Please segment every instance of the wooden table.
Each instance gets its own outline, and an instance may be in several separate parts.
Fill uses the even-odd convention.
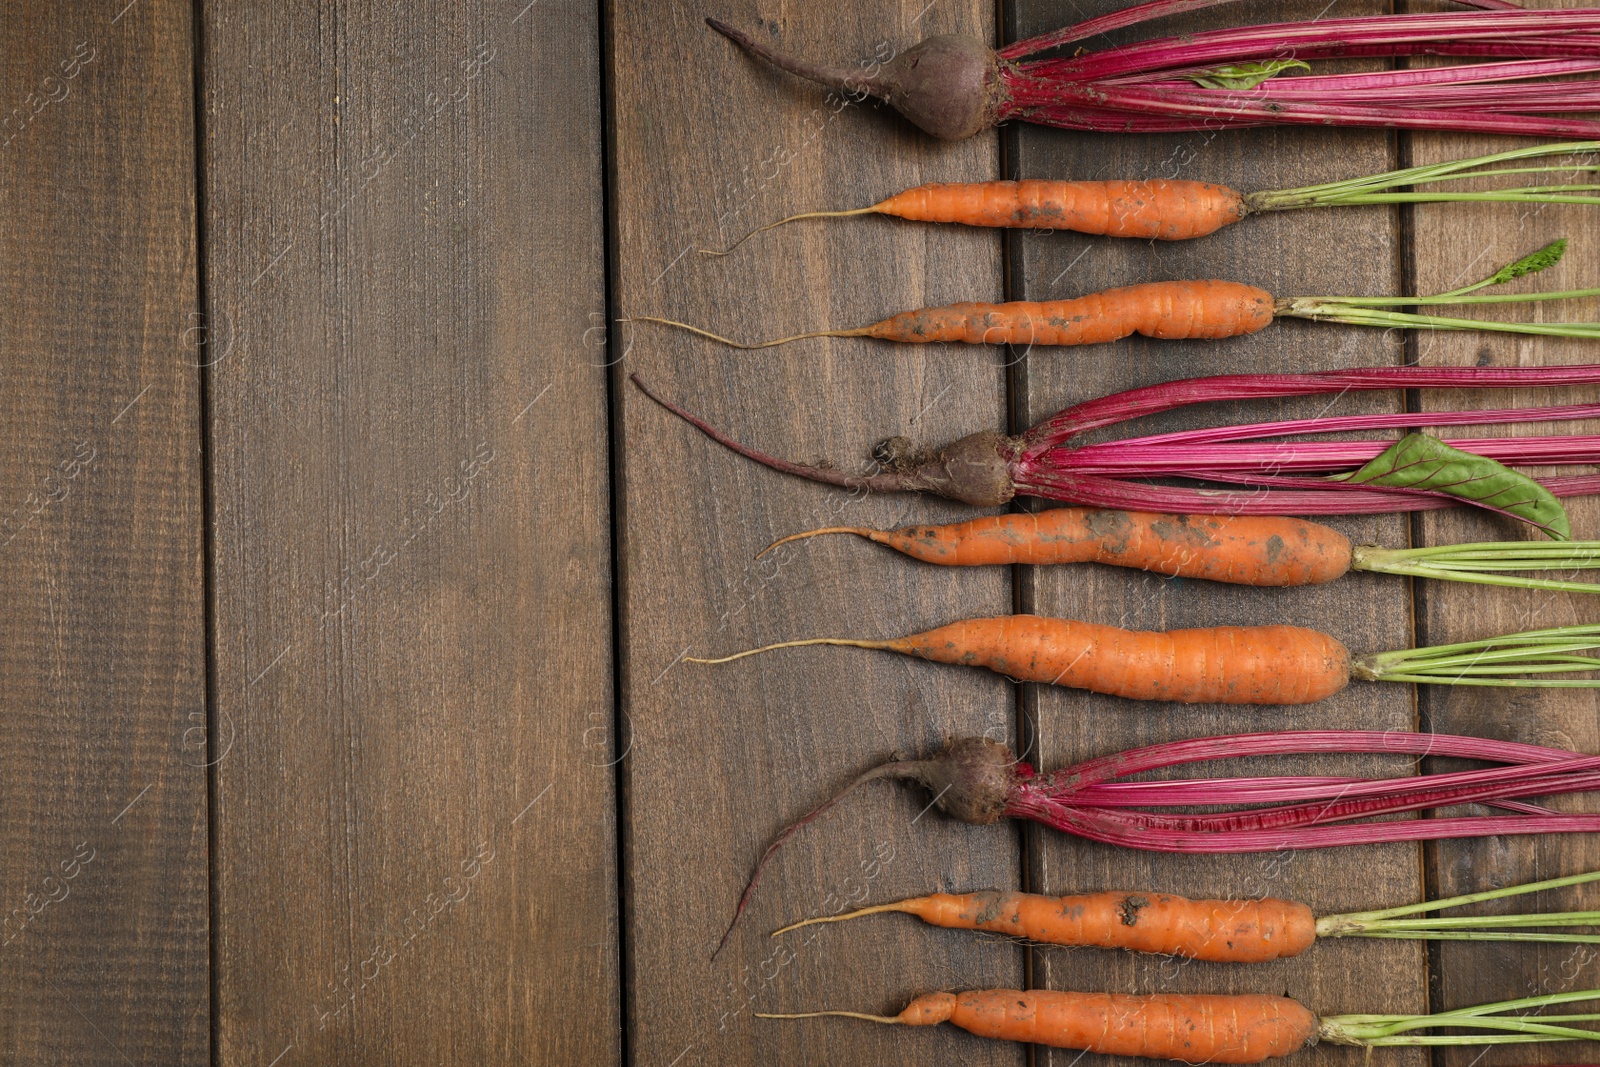
[[[1594,617],[1577,598],[1355,577],[1323,589],[1258,592],[1089,567],[942,572],[839,538],[752,562],[771,538],[838,518],[879,526],[967,514],[954,504],[839,492],[777,475],[723,451],[640,397],[630,371],[758,447],[852,465],[889,432],[936,444],[981,427],[1024,427],[1072,400],[1194,373],[1422,363],[1502,365],[1594,361],[1580,343],[1465,335],[1409,338],[1295,321],[1228,343],[1133,342],[1061,353],[823,340],[752,354],[618,317],[669,314],[752,339],[962,299],[1045,298],[1143,279],[1215,275],[1301,293],[1432,290],[1561,235],[1597,232],[1583,208],[1360,209],[1263,217],[1191,245],[965,231],[875,220],[799,224],[718,260],[694,253],[794,211],[867,203],[916,182],[1009,176],[1194,177],[1272,189],[1489,150],[1486,139],[1317,130],[1113,137],[1015,127],[956,145],[932,143],[879,106],[860,106],[750,63],[699,21],[714,13],[805,56],[880,58],[932,32],[1011,39],[1122,4],[970,0],[720,6],[508,0],[361,6],[116,0],[101,4],[0,4],[0,352],[0,589],[0,802],[6,924],[0,965],[0,1061],[18,1064],[481,1064],[1006,1063],[1030,1056],[944,1027],[915,1033],[845,1022],[765,1023],[751,1013],[832,1005],[887,1012],[926,989],[1028,984],[1077,989],[1286,991],[1329,1012],[1410,1011],[1600,984],[1592,950],[1332,943],[1296,961],[1248,969],[1094,952],[1043,951],[887,919],[768,942],[775,924],[856,901],[979,887],[1292,895],[1321,911],[1375,906],[1594,867],[1597,843],[1528,839],[1207,859],[1130,854],[1005,825],[970,828],[924,812],[925,798],[887,785],[864,790],[789,845],[723,955],[708,959],[752,862],[778,827],[886,753],[929,751],[950,735],[988,733],[1048,766],[1145,742],[1261,727],[1429,728],[1600,749],[1590,695],[1362,686],[1303,710],[1132,705],[869,653],[814,648],[718,669],[682,659],[799,635],[903,633],[966,615],[1036,610],[1146,628],[1274,621],[1317,624],[1359,649],[1435,643]],[[1353,538],[1393,545],[1516,536],[1503,522],[1458,512],[1334,521]],[[1431,406],[1427,393],[1256,403],[1225,418]],[[1438,1064],[1570,1062],[1592,1051],[1440,1051]],[[1243,5],[1236,18],[1314,17],[1318,3]],[[1600,250],[1578,242],[1563,279],[1594,278]],[[1327,760],[1344,771],[1404,773],[1400,759]],[[1359,1053],[1322,1048],[1301,1058],[1357,1067]],[[1385,1050],[1373,1062],[1419,1066],[1426,1055]],[[1574,505],[1577,530],[1600,529],[1600,510]],[[1343,0],[1339,14],[1387,7]]]

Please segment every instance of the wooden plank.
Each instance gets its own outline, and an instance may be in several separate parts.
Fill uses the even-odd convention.
[[[709,961],[754,859],[779,828],[891,751],[928,752],[952,734],[1011,735],[1013,691],[999,678],[854,650],[815,647],[717,668],[682,663],[680,657],[811,635],[908,633],[963,616],[1009,611],[1012,595],[1006,574],[938,572],[845,538],[818,540],[757,563],[751,557],[776,536],[842,520],[885,526],[967,513],[931,500],[845,494],[766,471],[714,445],[635,391],[629,371],[744,439],[784,454],[859,467],[874,441],[897,432],[934,444],[1005,421],[1005,373],[996,352],[955,346],[907,349],[861,341],[817,341],[751,354],[641,323],[615,338],[623,709],[632,730],[623,779],[630,1054],[636,1064],[952,1061],[1021,1064],[1023,1052],[942,1027],[910,1032],[835,1019],[782,1023],[751,1018],[754,1012],[837,1006],[885,1012],[930,989],[1022,983],[1021,955],[1013,945],[887,919],[767,939],[782,921],[938,889],[1017,885],[1018,837],[1006,826],[967,828],[923,811],[928,798],[884,784],[865,789],[795,839],[770,867],[741,928],[718,959]],[[610,5],[616,306],[620,314],[667,314],[746,338],[873,320],[899,309],[1001,295],[999,243],[995,235],[860,219],[798,224],[755,240],[724,260],[694,254],[793,211],[866,203],[921,181],[987,178],[998,170],[994,135],[955,145],[935,144],[881,108],[852,106],[751,62],[702,25],[697,12]],[[993,33],[987,3],[881,4],[861,13],[809,0],[774,10],[740,1],[716,14],[800,55],[871,60],[935,32]]]
[[[1414,213],[1416,291],[1447,291],[1456,277],[1481,276],[1559,236],[1574,240],[1558,266],[1518,284],[1524,291],[1583,287],[1600,272],[1592,209],[1571,205],[1536,206],[1476,204],[1419,206]],[[1421,710],[1436,731],[1513,739],[1600,752],[1600,699],[1590,690],[1498,690],[1435,685],[1423,688]],[[1440,1008],[1600,986],[1600,954],[1588,945],[1482,945],[1446,943],[1435,949],[1436,1000]],[[1439,644],[1595,620],[1592,596],[1476,587],[1454,583],[1418,583],[1418,643]],[[1600,868],[1600,843],[1587,835],[1441,843],[1429,849],[1431,891],[1450,895]],[[1427,365],[1539,366],[1596,362],[1595,345],[1578,340],[1466,333],[1419,335],[1416,356]],[[1429,545],[1538,537],[1517,523],[1458,508],[1418,518],[1418,543]],[[1590,403],[1600,399],[1600,388],[1559,391],[1423,392],[1424,410]],[[1597,1062],[1598,1051],[1574,1044],[1511,1048],[1439,1050],[1440,1065]],[[1433,134],[1413,136],[1411,152],[1417,164],[1479,155],[1525,144],[1507,139]],[[1496,316],[1591,322],[1597,316],[1594,300],[1548,305],[1541,312],[1507,306],[1485,309]],[[1459,436],[1600,433],[1600,420],[1464,430]],[[1524,899],[1539,911],[1600,908],[1600,893],[1591,886]],[[1600,502],[1585,497],[1566,502],[1575,538],[1600,537]],[[1596,810],[1592,800],[1554,804],[1564,810]]]
[[[6,401],[0,405],[0,588],[7,590],[0,634],[1,853],[6,856],[0,901],[0,1060],[12,1064],[208,1063],[205,722],[199,376],[187,339],[196,305],[190,9],[186,3],[147,0],[132,9],[14,3],[0,4],[0,356]]]
[[[611,1062],[620,1057],[615,870],[605,373],[584,351],[584,333],[604,310],[598,10],[578,0],[377,6],[206,4],[204,29],[205,145],[214,442],[217,714],[232,732],[217,761],[218,1038],[220,1062],[267,1065],[368,1062],[378,1047],[388,1063]]]
[[[1019,234],[1012,247],[1013,298],[1063,297],[1147,279],[1221,278],[1257,284],[1277,294],[1396,291],[1400,271],[1395,216],[1382,208],[1262,215],[1191,243],[1138,242],[1067,234]],[[1025,569],[1020,582],[1023,609],[1149,630],[1225,624],[1296,623],[1330,631],[1356,650],[1403,647],[1411,638],[1406,584],[1361,574],[1312,590],[1257,590],[1087,566]],[[1041,830],[1028,839],[1030,888],[1053,893],[1137,888],[1207,896],[1284,896],[1308,902],[1319,914],[1419,899],[1419,851],[1409,846],[1237,856],[1171,856],[1112,849]],[[1178,178],[1219,181],[1243,190],[1282,188],[1390,168],[1394,156],[1382,133],[1273,130],[1116,137],[1023,127],[1014,133],[1013,177]],[[1292,371],[1396,363],[1402,352],[1377,332],[1282,321],[1253,336],[1213,342],[1180,342],[1139,338],[1082,350],[1036,350],[1017,368],[1017,431],[1073,402],[1131,387],[1200,374]],[[1243,969],[1113,953],[1039,951],[1032,974],[1039,986],[1123,992],[1285,992],[1322,1013],[1420,1010],[1426,1002],[1422,952],[1406,943],[1333,943],[1293,960]],[[1028,686],[1027,711],[1037,722],[1036,754],[1045,768],[1159,741],[1262,729],[1413,728],[1412,696],[1403,688],[1356,684],[1329,701],[1299,709],[1136,704],[1074,692]],[[1207,407],[1148,419],[1097,440],[1223,422],[1399,409],[1399,396],[1357,395]],[[1246,22],[1314,17],[1326,4],[1260,5],[1151,24],[1117,37],[1116,41]],[[1404,519],[1373,517],[1330,521],[1357,542],[1406,543]],[[1010,31],[1018,38],[1054,29],[1063,15],[1059,4],[1019,0]],[[1353,757],[1317,764],[1347,773],[1395,773],[1403,763]],[[1110,1062],[1041,1049],[1037,1063]],[[1360,1053],[1324,1047],[1317,1056],[1355,1067]],[[1080,3],[1071,17],[1091,17],[1127,4]],[[1394,1052],[1393,1064],[1420,1065],[1421,1053]],[[1371,3],[1341,6],[1342,15],[1384,8]]]

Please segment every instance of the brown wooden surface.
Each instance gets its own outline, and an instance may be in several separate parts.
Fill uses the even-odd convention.
[[[620,1045],[615,871],[605,373],[584,354],[584,332],[604,309],[598,12],[585,2],[346,7],[206,4],[204,102],[215,524],[215,716],[232,746],[215,755],[218,1058],[227,1064],[614,1062]]]
[[[1063,297],[1141,280],[1219,278],[1256,284],[1278,295],[1395,292],[1400,279],[1396,213],[1372,208],[1257,216],[1200,241],[1177,243],[1120,241],[1066,234],[1018,235],[1010,260],[1017,299]],[[1404,647],[1411,639],[1407,582],[1364,574],[1314,589],[1260,590],[1161,578],[1113,568],[1022,568],[1021,591],[1024,610],[1145,629],[1227,624],[1291,623],[1325,629],[1356,650]],[[1205,896],[1277,896],[1306,901],[1319,915],[1418,899],[1422,880],[1418,849],[1409,845],[1241,856],[1174,856],[1117,850],[1040,830],[1027,838],[1030,889],[1052,893],[1140,888]],[[1388,169],[1395,155],[1391,138],[1380,132],[1266,130],[1116,138],[1024,127],[1012,133],[1011,177],[1180,178],[1222,182],[1245,191],[1308,184]],[[1297,959],[1251,969],[1104,953],[1043,950],[1034,953],[1033,978],[1042,987],[1128,992],[1287,992],[1319,1013],[1408,1011],[1426,1008],[1423,953],[1406,942],[1323,943]],[[1216,342],[1180,342],[1135,338],[1111,347],[1036,352],[1017,368],[1016,430],[1021,430],[1069,403],[1144,384],[1201,374],[1321,369],[1398,363],[1403,351],[1377,331],[1287,320],[1252,336]],[[1414,728],[1412,697],[1405,687],[1357,683],[1328,701],[1304,708],[1149,706],[1034,685],[1025,696],[1040,764],[1050,767],[1147,743],[1258,729]],[[1115,437],[1233,421],[1398,410],[1398,395],[1359,394],[1203,407],[1128,424]],[[1326,3],[1252,5],[1159,24],[1160,33],[1319,14]],[[1391,516],[1330,520],[1357,543],[1405,544],[1406,522]],[[1061,19],[1055,4],[1021,2],[1014,6],[1018,38],[1046,31]],[[1357,756],[1321,764],[1344,773],[1396,773],[1405,763]],[[1359,1065],[1360,1052],[1325,1047],[1315,1054],[1326,1062]],[[1384,1049],[1385,1063],[1419,1065],[1425,1054]],[[1040,1049],[1038,1063],[1078,1063],[1077,1055]],[[1385,9],[1374,3],[1341,5],[1339,15]],[[1084,17],[1126,5],[1080,4]]]
[[[0,581],[5,608],[0,614],[0,856],[0,1061],[18,1064],[206,1064],[208,1057],[205,723],[199,376],[187,339],[196,306],[191,38],[187,4],[146,0],[117,19],[119,6],[0,4],[0,351]]]
[[[1247,339],[1031,352],[822,339],[751,353],[617,317],[664,314],[745,338],[864,323],[905,308],[961,300],[1065,296],[1137,280],[1216,276],[1289,294],[1447,288],[1564,234],[1576,240],[1561,268],[1522,285],[1580,286],[1600,272],[1588,208],[1346,209],[1261,216],[1189,245],[973,231],[873,218],[796,223],[717,260],[695,253],[795,211],[866,204],[919,181],[1019,177],[1187,177],[1272,189],[1495,149],[1493,140],[1317,130],[1103,138],[1020,126],[952,146],[925,139],[882,106],[852,104],[749,61],[700,22],[712,13],[800,55],[871,62],[934,32],[1014,38],[1122,6],[1115,0],[767,5],[741,0],[717,10],[579,0],[399,6],[199,4],[152,0],[52,10],[0,0],[1,192],[0,545],[5,927],[0,943],[0,1062],[23,1064],[744,1064],[1105,1062],[988,1042],[947,1027],[905,1031],[839,1019],[769,1023],[753,1013],[831,1007],[891,1013],[917,992],[989,985],[1137,991],[1287,991],[1320,1012],[1406,1011],[1600,985],[1600,957],[1589,949],[1330,942],[1282,965],[1236,968],[1096,952],[1036,951],[891,915],[769,939],[779,923],[937,889],[1126,889],[1296,897],[1327,913],[1574,872],[1600,864],[1600,844],[1570,838],[1212,858],[1121,853],[1040,831],[954,825],[905,786],[869,785],[790,842],[720,957],[709,959],[752,863],[779,828],[875,761],[979,733],[1021,745],[1043,767],[1159,740],[1249,729],[1415,726],[1600,750],[1600,704],[1586,694],[1355,685],[1329,703],[1296,710],[1132,705],[859,650],[811,647],[713,668],[682,659],[811,635],[885,636],[1017,609],[1148,628],[1281,621],[1317,626],[1366,651],[1593,619],[1580,598],[1353,576],[1320,590],[1250,591],[1092,567],[940,571],[845,537],[816,540],[752,561],[774,537],[837,521],[885,526],[971,514],[936,499],[865,497],[773,474],[719,448],[635,391],[630,372],[755,446],[859,469],[890,432],[933,445],[984,427],[1021,429],[1074,400],[1187,375],[1399,363],[1592,363],[1592,344],[1440,334],[1404,344],[1377,331],[1286,321]],[[1356,540],[1396,545],[1524,536],[1505,522],[1454,513],[1330,520]],[[1360,394],[1175,412],[1126,432],[1305,414],[1398,410],[1406,397]],[[1377,1053],[1394,1067],[1600,1060],[1595,1050],[1567,1047]],[[1382,1],[1255,3],[1158,24],[1158,31],[1384,9]],[[1556,398],[1420,394],[1416,405],[1542,403]],[[1402,762],[1345,758],[1322,767],[1404,774]],[[1570,505],[1580,536],[1600,528],[1600,504]],[[1357,1067],[1357,1053],[1323,1047],[1303,1057]],[[1594,320],[1593,301],[1542,313]],[[1586,891],[1535,903],[1594,907]]]

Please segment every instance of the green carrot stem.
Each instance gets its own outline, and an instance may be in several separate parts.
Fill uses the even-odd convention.
[[[1484,288],[1495,286],[1547,269],[1560,261],[1567,247],[1566,239],[1558,239],[1526,256],[1501,267],[1488,277],[1445,293],[1407,297],[1305,296],[1279,301],[1273,315],[1394,328],[1492,331],[1557,336],[1600,338],[1600,323],[1522,323],[1484,320],[1381,310],[1398,306],[1416,307],[1526,303],[1600,296],[1600,287],[1538,293],[1471,295]]]
[[[1600,1014],[1544,1016],[1530,1014],[1545,1008],[1600,999],[1600,989],[1542,995],[1480,1005],[1428,1015],[1352,1015],[1324,1017],[1319,1026],[1319,1038],[1335,1043],[1359,1045],[1473,1045],[1520,1043],[1538,1041],[1600,1040],[1600,1031],[1563,1024],[1600,1020]],[[1495,1031],[1499,1033],[1451,1034],[1415,1034],[1411,1031],[1438,1027]]]
[[[1384,929],[1364,932],[1356,936],[1379,939],[1447,941],[1485,941],[1504,942],[1600,944],[1600,934],[1572,934],[1529,931],[1492,931],[1458,930],[1424,931],[1399,929],[1395,930]]]
[[[1445,672],[1463,676],[1501,676],[1507,666],[1514,666],[1520,673],[1560,673],[1600,667],[1600,660],[1592,657],[1558,656],[1529,660],[1504,657],[1495,662],[1483,663],[1477,657],[1454,657],[1437,661],[1426,661],[1408,666],[1411,671]],[[1485,659],[1492,658],[1484,654]]]
[[[1572,1040],[1580,1038],[1555,1038],[1532,1035],[1432,1035],[1402,1034],[1389,1037],[1340,1041],[1339,1038],[1324,1034],[1322,1039],[1338,1043],[1375,1047],[1483,1046],[1537,1043]]]
[[[1600,870],[1589,872],[1384,909],[1328,915],[1317,919],[1316,932],[1318,938],[1353,937],[1404,939],[1600,944],[1600,933],[1566,933],[1549,928],[1600,926],[1600,911],[1586,911],[1427,917],[1424,913],[1457,908],[1600,881]]]
[[[1460,567],[1430,567],[1419,564],[1406,565],[1391,565],[1353,568],[1387,573],[1498,586],[1580,593],[1600,593],[1600,584],[1524,577],[1488,572],[1478,568]]]
[[[1516,175],[1560,173],[1570,175],[1588,174],[1600,172],[1600,166],[1588,165],[1508,168],[1487,168],[1480,170],[1467,171],[1435,177],[1428,184]],[[1512,187],[1484,191],[1490,193],[1553,190],[1575,187],[1588,187],[1581,183],[1567,183],[1555,185]],[[1362,186],[1366,189],[1385,190],[1396,188],[1392,184]],[[1358,192],[1350,195],[1364,195]]]
[[[1576,195],[1577,190],[1566,191],[1558,187],[1531,187],[1523,189],[1511,189],[1488,192],[1392,192],[1350,195],[1335,202],[1335,206],[1384,205],[1393,204],[1490,202],[1488,203],[1600,204],[1600,197]]]
[[[1345,309],[1349,307],[1439,307],[1448,304],[1538,304],[1545,301],[1573,301],[1591,296],[1600,296],[1600,287],[1590,290],[1561,290],[1554,293],[1487,293],[1482,296],[1461,296],[1458,291],[1430,296],[1297,296],[1291,300],[1287,310],[1273,310],[1276,315],[1291,315],[1304,302],[1315,301],[1315,308]]]
[[[1458,557],[1466,559],[1489,559],[1533,557],[1553,555],[1586,561],[1600,566],[1600,541],[1511,541],[1507,542],[1480,542],[1427,546],[1403,549],[1389,549],[1368,545],[1358,546],[1356,551],[1361,558],[1380,559],[1408,559],[1423,558],[1435,560],[1441,557]]]
[[[1466,1007],[1435,1014],[1433,1018],[1450,1018],[1529,1010],[1595,1000],[1600,1000],[1600,990],[1589,989],[1544,994]]]
[[[1600,339],[1600,323],[1521,323],[1380,311],[1326,304],[1308,304],[1300,299],[1274,312],[1278,317],[1292,317],[1384,328],[1441,330],[1476,330],[1536,335]]]
[[[1502,914],[1437,917],[1404,917],[1374,921],[1373,928],[1390,929],[1442,930],[1447,929],[1527,927],[1590,926],[1600,925],[1600,912],[1592,911]]]
[[[1405,549],[1390,549],[1364,545],[1352,549],[1352,568],[1375,570],[1393,566],[1402,567],[1419,564],[1432,567],[1506,571],[1591,569],[1600,568],[1600,542],[1587,541],[1461,544]]]
[[[1561,673],[1600,668],[1600,658],[1574,654],[1600,648],[1600,626],[1589,625],[1554,628],[1455,644],[1372,653],[1357,659],[1352,665],[1352,674],[1363,679],[1451,684],[1568,688],[1600,687],[1600,679],[1519,678],[1514,675]]]
[[[1586,154],[1600,151],[1600,141],[1582,141],[1533,146],[1466,159],[1412,167],[1337,182],[1249,194],[1247,201],[1253,211],[1280,210],[1351,202],[1347,198],[1381,190],[1475,177],[1491,177],[1498,173],[1523,173],[1562,169],[1578,172],[1594,169],[1586,164],[1576,164],[1570,168],[1492,168],[1493,164],[1557,156]]]
[[[1478,678],[1450,677],[1420,674],[1384,674],[1383,681],[1418,684],[1464,685],[1509,688],[1600,688],[1600,680],[1535,679]]]
[[[1362,920],[1380,920],[1414,915],[1503,899],[1600,881],[1600,870],[1588,872],[1455,896],[1376,910],[1343,915],[1329,918],[1344,918]]]

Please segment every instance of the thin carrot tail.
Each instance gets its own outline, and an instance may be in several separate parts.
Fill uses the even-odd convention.
[[[716,658],[683,657],[685,662],[707,665],[723,664],[769,651],[785,648],[819,645],[830,645],[863,648],[875,650],[892,650],[895,644],[890,641],[874,641],[862,639],[828,638],[814,638],[774,643]]]
[[[741,350],[755,350],[773,347],[800,340],[823,337],[842,338],[871,336],[871,327],[843,330],[828,330],[808,332],[754,343],[739,342],[712,332],[680,321],[652,316],[633,316],[617,320],[624,323],[641,322],[650,322],[669,326],[695,334]]]
[[[856,216],[880,212],[881,205],[873,205],[868,207],[850,210],[809,212],[793,215],[756,228],[750,231],[723,250],[701,248],[697,250],[700,254],[710,256],[723,256],[728,255],[751,238],[759,234],[794,221],[815,218],[832,218]]]
[[[785,544],[823,535],[847,533],[877,541],[881,531],[858,527],[825,527],[788,535],[771,543],[753,558],[759,559]]]
[[[818,916],[793,923],[775,930],[770,936],[775,937],[805,926],[845,921],[874,914],[894,912],[905,912],[904,902],[894,902],[887,904],[873,906],[846,913],[828,916]]]
[[[896,1016],[891,1017],[839,1010],[784,1014],[770,1013],[758,1013],[758,1017],[770,1018],[799,1019],[827,1016],[845,1017],[880,1023],[919,1026],[935,1025],[952,1020],[958,1004],[957,996],[947,992],[925,994],[916,998]]]
[[[839,1010],[826,1010],[801,1013],[753,1013],[757,1018],[778,1019],[805,1019],[821,1017],[844,1017],[885,1024],[900,1024],[905,1021],[897,1017],[880,1016],[863,1013]]]

